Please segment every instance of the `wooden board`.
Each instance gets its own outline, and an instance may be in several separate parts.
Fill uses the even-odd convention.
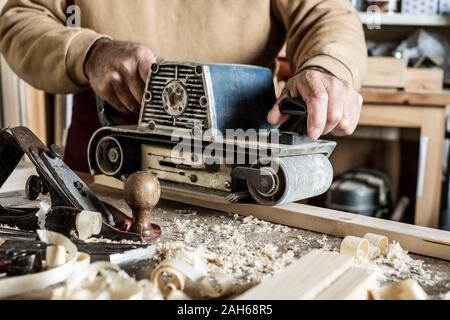
[[[272,207],[255,204],[235,203],[227,203],[221,198],[206,194],[200,194],[183,190],[174,190],[162,188],[162,198],[190,205],[202,207],[218,211],[247,216],[251,215],[257,218],[271,222],[322,233],[342,238],[348,235],[363,237],[367,232],[386,236],[392,241],[398,241],[405,250],[415,253],[450,261],[450,232],[375,218],[295,203]],[[94,178],[94,183],[119,189],[123,188],[123,182],[108,177],[98,176]]]
[[[421,90],[436,91],[440,92],[443,88],[444,77],[444,73],[443,69],[439,68],[407,68],[405,88],[408,90]]]
[[[370,295],[369,290],[374,288],[376,285],[376,274],[364,268],[358,267],[351,267],[334,282],[316,297],[317,300],[370,300]]]
[[[399,59],[391,57],[368,57],[368,73],[363,82],[363,87],[390,88],[404,88],[406,83],[407,59]]]
[[[429,106],[429,107],[438,106],[443,107],[450,104],[450,91],[446,90],[429,92],[430,91],[404,91],[380,89],[369,89],[365,88],[360,91],[365,103],[390,104],[404,105]]]
[[[308,300],[315,299],[319,293],[323,291],[353,265],[353,258],[348,256],[342,255],[336,252],[331,252],[319,250],[313,250],[294,263],[289,266],[281,272],[268,279],[241,295],[237,300]]]

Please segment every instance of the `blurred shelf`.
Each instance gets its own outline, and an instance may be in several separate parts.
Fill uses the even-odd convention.
[[[371,24],[375,24],[379,23],[383,26],[405,26],[438,27],[450,27],[450,15],[416,15],[397,13],[380,13],[378,18],[378,14],[372,13],[360,12],[359,14],[362,21],[365,25]]]

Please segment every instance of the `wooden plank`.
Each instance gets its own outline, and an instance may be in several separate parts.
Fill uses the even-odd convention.
[[[399,59],[391,57],[368,57],[368,73],[363,82],[363,87],[391,88],[404,88],[406,83],[407,59]]]
[[[407,90],[421,90],[436,91],[441,92],[443,88],[444,77],[444,73],[443,69],[439,68],[408,68],[406,74],[406,81],[405,86]]]
[[[360,267],[353,267],[348,270],[327,288],[317,296],[316,300],[370,300],[370,295],[369,290],[375,288],[376,284],[376,277],[375,273]]]
[[[206,194],[200,194],[183,190],[169,189],[162,187],[162,198],[165,199],[218,211],[247,216],[251,215],[262,220],[326,234],[343,238],[349,235],[363,237],[367,232],[386,236],[392,241],[398,241],[405,250],[422,255],[443,259],[450,261],[450,232],[381,219],[316,207],[295,203],[272,207],[255,204],[235,203],[227,203],[221,198]],[[123,188],[123,183],[118,180],[100,176],[95,177],[94,183],[119,189]]]
[[[281,272],[277,274],[239,296],[237,300],[310,300],[315,298],[319,293],[325,289],[354,264],[352,258],[338,253],[319,250],[313,250],[294,263],[289,266]]]
[[[365,88],[360,91],[365,103],[391,104],[425,106],[438,106],[443,107],[446,105],[450,105],[450,91],[446,90],[437,92],[419,91],[404,91],[381,89],[369,89]]]

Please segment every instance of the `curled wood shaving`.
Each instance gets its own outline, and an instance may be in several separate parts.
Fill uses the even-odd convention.
[[[153,271],[151,275],[151,279],[154,285],[158,287],[166,299],[203,298],[220,298],[230,293],[235,286],[232,281],[232,278],[222,273],[208,273],[207,259],[212,257],[205,252],[204,248],[195,249],[188,247],[179,247],[170,252],[171,259],[167,259],[161,262]]]
[[[98,235],[101,232],[103,220],[102,215],[98,212],[93,212],[84,210],[77,214],[75,223],[78,236],[81,240],[85,240],[89,238],[94,235]]]
[[[215,273],[208,276],[203,277],[198,283],[199,291],[200,295],[205,298],[219,298],[224,297],[232,293],[235,286],[232,281],[231,277],[227,275],[219,273]]]
[[[50,231],[38,230],[37,232],[41,241],[51,245],[59,245],[64,247],[67,252],[67,262],[60,266],[48,270],[33,274],[29,274],[21,276],[7,278],[0,281],[0,299],[3,298],[21,294],[28,292],[45,288],[64,281],[76,270],[77,266],[78,251],[76,246],[69,239],[58,233]]]
[[[68,279],[64,287],[58,288],[53,291],[52,299],[57,300],[159,300],[163,298],[157,287],[156,287],[148,280],[137,281],[117,266],[107,262],[97,262],[90,265],[81,272],[78,272]]]
[[[340,253],[346,255],[352,256],[358,259],[362,259],[366,257],[367,257],[369,250],[369,241],[366,239],[352,236],[348,236],[346,237],[345,237],[341,244],[340,249]]]

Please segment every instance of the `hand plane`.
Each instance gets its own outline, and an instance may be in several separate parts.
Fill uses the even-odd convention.
[[[68,236],[72,230],[77,230],[79,235],[83,224],[95,225],[85,237],[101,237],[116,241],[126,240],[143,243],[151,241],[160,236],[160,227],[149,222],[150,213],[147,209],[154,206],[160,198],[153,198],[151,202],[143,200],[137,204],[135,199],[131,199],[127,202],[132,205],[134,218],[132,219],[111,205],[101,201],[85,183],[63,162],[61,149],[54,145],[50,148],[46,147],[32,131],[24,127],[18,127],[8,130],[0,130],[0,153],[1,159],[9,159],[0,170],[0,186],[4,183],[25,153],[36,168],[38,175],[29,177],[25,188],[27,199],[36,200],[40,194],[49,194],[51,202],[51,207],[45,218],[45,227],[50,230],[62,233]],[[35,210],[11,208],[4,208],[0,206],[0,223],[18,227],[24,230],[35,230],[39,228]],[[155,187],[156,182],[147,180],[137,183],[130,183],[129,192],[139,190],[145,194],[145,183]],[[146,230],[141,227],[143,220],[145,224]],[[139,212],[143,208],[147,212]]]
[[[331,186],[333,171],[328,159],[337,143],[323,140],[313,141],[306,136],[307,105],[299,99],[285,99],[280,104],[280,112],[291,115],[290,120],[281,127],[271,126],[266,121],[267,114],[276,101],[272,71],[266,68],[245,65],[213,64],[186,62],[163,62],[153,64],[147,80],[140,111],[139,122],[135,125],[123,125],[114,109],[105,102],[98,99],[99,118],[104,126],[95,133],[91,139],[88,151],[89,163],[92,174],[101,174],[123,179],[135,171],[149,171],[158,177],[163,188],[222,196],[226,201],[235,202],[250,198],[263,205],[276,205],[305,199],[324,193]]]

